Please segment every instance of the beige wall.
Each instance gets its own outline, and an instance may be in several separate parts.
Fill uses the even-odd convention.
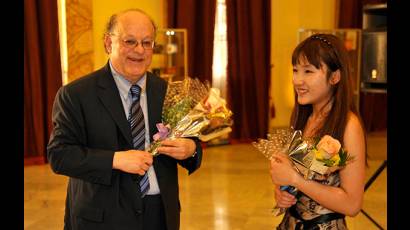
[[[292,76],[291,55],[293,50],[297,45],[297,33],[300,28],[309,29],[335,29],[335,20],[336,4],[337,0],[312,0],[308,1],[302,0],[271,0],[272,13],[271,34],[271,62],[273,66],[271,73],[271,104],[275,104],[276,116],[270,122],[270,128],[290,125],[289,121],[294,102],[294,96],[292,84]]]
[[[158,28],[163,28],[166,24],[166,0],[137,0],[139,1],[131,0],[93,0],[93,29],[94,51],[94,69],[98,69],[105,65],[108,59],[108,57],[104,51],[103,42],[102,38],[105,26],[108,20],[111,15],[120,11],[130,8],[138,8],[144,11],[152,17],[156,24]]]

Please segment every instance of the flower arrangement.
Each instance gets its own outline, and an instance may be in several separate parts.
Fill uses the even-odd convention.
[[[196,137],[205,142],[232,131],[231,127],[233,123],[231,118],[232,112],[226,106],[226,101],[220,97],[220,93],[218,89],[209,87],[198,80],[187,77],[182,81],[170,82],[165,96],[162,115],[162,123],[157,124],[158,133],[153,136],[154,141],[151,145],[148,151],[155,156],[158,154],[157,148],[161,145],[161,141],[167,138],[190,137]]]
[[[340,142],[329,135],[325,135],[320,139],[302,138],[302,130],[294,130],[293,128],[277,129],[267,135],[268,139],[258,139],[258,141],[252,143],[264,156],[271,160],[273,155],[282,152],[286,153],[294,164],[294,168],[306,179],[312,179],[316,177],[322,178],[346,166],[347,163],[353,159],[353,158],[348,155],[347,151],[342,148]],[[281,190],[287,191],[295,196],[298,190],[291,186],[280,186]],[[276,216],[284,213],[286,209],[275,207],[271,212]]]
[[[310,165],[309,169],[322,175],[329,174],[345,166],[347,162],[353,159],[347,152],[347,151],[342,148],[340,142],[329,135],[324,135],[320,140],[314,147],[311,151],[314,157]]]

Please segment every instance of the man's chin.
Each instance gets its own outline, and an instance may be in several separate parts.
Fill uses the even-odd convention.
[[[147,70],[146,68],[132,68],[134,69],[129,69],[129,71],[127,71],[128,75],[134,78],[139,78],[143,75],[144,75]]]

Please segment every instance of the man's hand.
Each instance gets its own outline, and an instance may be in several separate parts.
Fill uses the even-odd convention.
[[[161,147],[158,148],[158,152],[162,154],[167,155],[174,158],[179,160],[183,160],[188,158],[192,156],[194,154],[196,147],[195,143],[193,140],[186,138],[178,138],[174,139],[168,139],[161,141]]]
[[[138,150],[129,150],[127,151],[123,151],[115,152],[113,160],[113,168],[116,169],[126,172],[134,174],[144,175],[145,173],[153,163],[153,158],[151,154],[147,152]]]

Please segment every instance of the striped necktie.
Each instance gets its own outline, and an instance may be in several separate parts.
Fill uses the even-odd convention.
[[[132,98],[132,106],[131,104],[128,120],[130,124],[131,128],[132,139],[134,148],[138,150],[145,150],[145,128],[144,115],[142,109],[140,105],[140,100],[141,88],[137,85],[132,85],[130,90]],[[141,189],[142,197],[144,197],[146,193],[149,189],[148,170],[141,179],[139,184]]]

